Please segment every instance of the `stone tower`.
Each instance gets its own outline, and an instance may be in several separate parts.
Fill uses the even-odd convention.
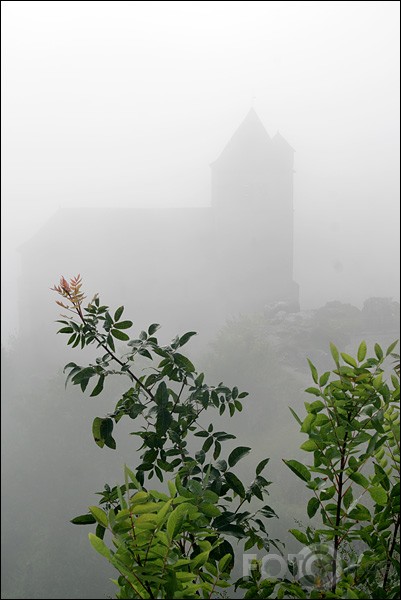
[[[271,139],[256,113],[252,108],[218,158],[211,164],[212,178],[212,206],[221,230],[226,232],[221,246],[225,264],[234,263],[238,279],[247,289],[250,298],[259,298],[258,309],[272,302],[280,301],[288,303],[293,310],[298,310],[299,302],[298,286],[293,280],[293,172],[294,150],[279,133]],[[231,271],[230,277],[236,275]]]

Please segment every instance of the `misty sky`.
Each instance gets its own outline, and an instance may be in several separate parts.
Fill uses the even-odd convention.
[[[253,105],[271,136],[278,130],[295,149],[295,278],[301,286],[301,306],[310,307],[335,299],[357,303],[372,295],[396,297],[398,293],[399,192],[399,2],[36,2],[6,2],[2,2],[3,198],[3,336],[17,331],[16,284],[18,273],[18,247],[33,235],[57,208],[69,206],[204,205],[210,202],[210,163],[215,160],[249,110]],[[318,280],[324,269],[328,281]],[[53,273],[49,286],[60,276]]]

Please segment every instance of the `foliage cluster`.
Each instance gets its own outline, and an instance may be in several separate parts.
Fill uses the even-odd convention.
[[[299,576],[295,582],[288,579],[270,587],[283,597],[305,598],[305,585],[309,590],[312,598],[330,597],[349,598],[394,598],[399,596],[400,465],[399,368],[391,375],[391,384],[384,380],[383,364],[386,357],[392,354],[397,342],[390,345],[385,354],[379,344],[375,344],[375,356],[367,358],[366,342],[360,342],[356,357],[340,351],[331,343],[331,352],[336,368],[320,375],[310,359],[309,364],[314,385],[305,391],[315,398],[312,402],[305,402],[306,416],[302,419],[291,409],[300,429],[308,438],[300,447],[311,457],[303,463],[296,460],[284,460],[286,464],[313,494],[306,507],[308,518],[313,519],[318,512],[321,524],[317,527],[308,526],[305,532],[295,529],[290,531],[298,541],[324,558],[316,572],[302,574],[297,563],[291,565],[291,574]],[[249,588],[252,598],[265,598],[266,587],[247,581],[239,583]],[[358,549],[352,561],[344,548]]]
[[[199,416],[208,409],[232,416],[242,409],[242,401],[247,395],[236,387],[228,388],[222,382],[215,386],[206,385],[203,373],[197,373],[191,361],[179,351],[195,333],[189,332],[177,337],[167,346],[160,346],[155,334],[159,327],[154,323],[132,340],[126,332],[134,324],[129,320],[122,320],[123,306],[112,312],[96,297],[84,309],[80,276],[68,282],[64,279],[54,288],[63,298],[61,305],[72,314],[59,321],[62,326],[58,332],[69,335],[68,344],[82,347],[94,344],[104,352],[93,364],[81,366],[71,362],[66,367],[68,381],[85,391],[92,377],[96,381],[90,396],[97,396],[103,390],[105,379],[112,375],[123,375],[129,379],[130,387],[118,401],[112,413],[94,419],[92,429],[94,440],[99,446],[116,447],[112,429],[124,416],[141,422],[132,434],[140,438],[140,463],[133,472],[126,467],[129,478],[121,488],[105,486],[100,502],[108,512],[83,514],[72,522],[83,524],[98,521],[96,536],[102,542],[91,540],[122,574],[118,581],[121,597],[127,597],[129,585],[133,594],[132,577],[137,580],[139,567],[143,568],[141,582],[134,586],[139,597],[158,597],[164,589],[167,597],[195,597],[200,587],[211,596],[216,586],[225,587],[225,573],[232,570],[235,555],[230,539],[243,540],[246,549],[255,546],[266,551],[277,542],[268,536],[265,520],[276,516],[272,508],[264,503],[270,483],[262,474],[268,462],[265,458],[256,466],[255,475],[247,485],[242,482],[232,468],[249,453],[250,447],[236,446],[225,459],[222,454],[224,441],[235,439],[235,435],[216,430],[213,422],[203,425]],[[170,497],[145,489],[145,484],[155,476],[162,482],[166,473],[170,474]],[[150,373],[138,376],[131,368],[139,356],[151,361]],[[107,527],[113,535],[114,544],[120,551],[106,551],[102,541]],[[145,510],[136,500],[145,496],[124,497],[133,488],[146,495]],[[126,343],[126,352],[121,355],[116,354],[116,341]],[[259,501],[258,509],[244,510],[244,503],[250,505],[253,500]],[[190,436],[198,447],[191,453],[188,443]],[[162,537],[166,543],[163,554],[156,558],[155,551],[160,553]],[[175,596],[171,596],[173,571],[175,575]],[[146,546],[142,557],[137,543]],[[140,535],[138,540],[137,520],[140,514]],[[178,518],[176,531],[170,524]],[[128,580],[127,569],[134,573]]]
[[[279,551],[279,542],[269,537],[266,519],[276,516],[274,510],[264,503],[270,483],[262,474],[269,460],[265,458],[256,467],[253,479],[245,485],[232,468],[251,451],[249,447],[237,446],[224,459],[224,442],[235,438],[232,434],[215,430],[215,422],[202,423],[207,410],[231,415],[242,411],[242,401],[247,394],[222,383],[211,387],[181,350],[195,333],[189,332],[175,338],[166,346],[160,345],[155,334],[160,326],[153,324],[133,339],[127,333],[134,323],[123,318],[124,306],[112,311],[96,297],[84,308],[80,276],[52,288],[64,298],[60,304],[70,313],[60,321],[60,333],[68,334],[68,344],[82,347],[93,344],[103,352],[94,363],[84,366],[71,362],[66,367],[68,380],[84,392],[93,378],[92,397],[102,393],[106,377],[123,374],[131,383],[110,414],[93,419],[93,436],[97,446],[115,448],[114,426],[125,416],[138,424],[133,434],[140,439],[140,462],[133,471],[125,466],[125,483],[111,488],[107,485],[100,493],[100,507],[90,506],[89,512],[74,519],[75,524],[96,524],[96,533],[89,536],[93,547],[117,569],[119,576],[115,581],[119,598],[211,598],[218,590],[229,586],[236,555],[232,539],[242,540],[245,551],[255,548],[268,553],[273,545]],[[292,412],[307,440],[300,446],[311,459],[304,463],[291,459],[283,461],[313,494],[306,507],[311,523],[305,531],[291,530],[294,537],[312,552],[324,550],[325,560],[318,564],[317,571],[301,574],[296,562],[288,562],[289,578],[262,577],[261,563],[255,562],[252,571],[235,582],[236,588],[245,589],[246,598],[395,598],[400,593],[396,580],[399,561],[399,369],[393,372],[389,382],[384,378],[384,360],[393,354],[396,342],[385,351],[376,343],[374,357],[367,357],[366,343],[361,342],[356,358],[330,345],[335,368],[320,375],[313,363],[309,364],[314,385],[305,390],[316,399],[305,403],[307,415],[303,418]],[[163,483],[167,473],[169,477],[165,492],[148,489],[150,480],[155,476]],[[144,374],[133,371],[139,357],[149,361],[150,367]],[[356,556],[355,561],[344,562],[345,551]],[[117,354],[116,345],[125,342],[125,351]],[[111,547],[106,544],[106,532],[111,538]],[[319,515],[319,523],[312,525]]]

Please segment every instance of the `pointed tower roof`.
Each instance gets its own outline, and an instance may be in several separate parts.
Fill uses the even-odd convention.
[[[211,165],[213,167],[218,166],[231,165],[237,161],[240,157],[246,156],[250,158],[258,156],[259,157],[271,152],[272,145],[272,141],[259,117],[252,107],[220,155]]]
[[[289,144],[285,138],[281,135],[279,131],[277,131],[277,133],[273,136],[272,141],[275,146],[283,149],[284,150],[295,152],[294,148]]]

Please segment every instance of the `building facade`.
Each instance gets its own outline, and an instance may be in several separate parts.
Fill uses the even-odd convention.
[[[54,323],[48,317],[52,299],[48,288],[63,275],[67,278],[80,273],[83,277],[88,295],[99,291],[103,302],[111,305],[124,303],[129,311],[128,315],[141,330],[152,322],[162,323],[171,334],[184,329],[198,330],[211,335],[230,318],[262,310],[271,303],[280,302],[291,311],[299,310],[299,291],[293,277],[293,150],[279,133],[271,139],[252,108],[220,155],[211,165],[211,205],[197,208],[131,208],[75,208],[59,210],[39,232],[21,248],[22,272],[20,290],[21,309],[20,334],[34,335],[38,329],[54,333]]]

